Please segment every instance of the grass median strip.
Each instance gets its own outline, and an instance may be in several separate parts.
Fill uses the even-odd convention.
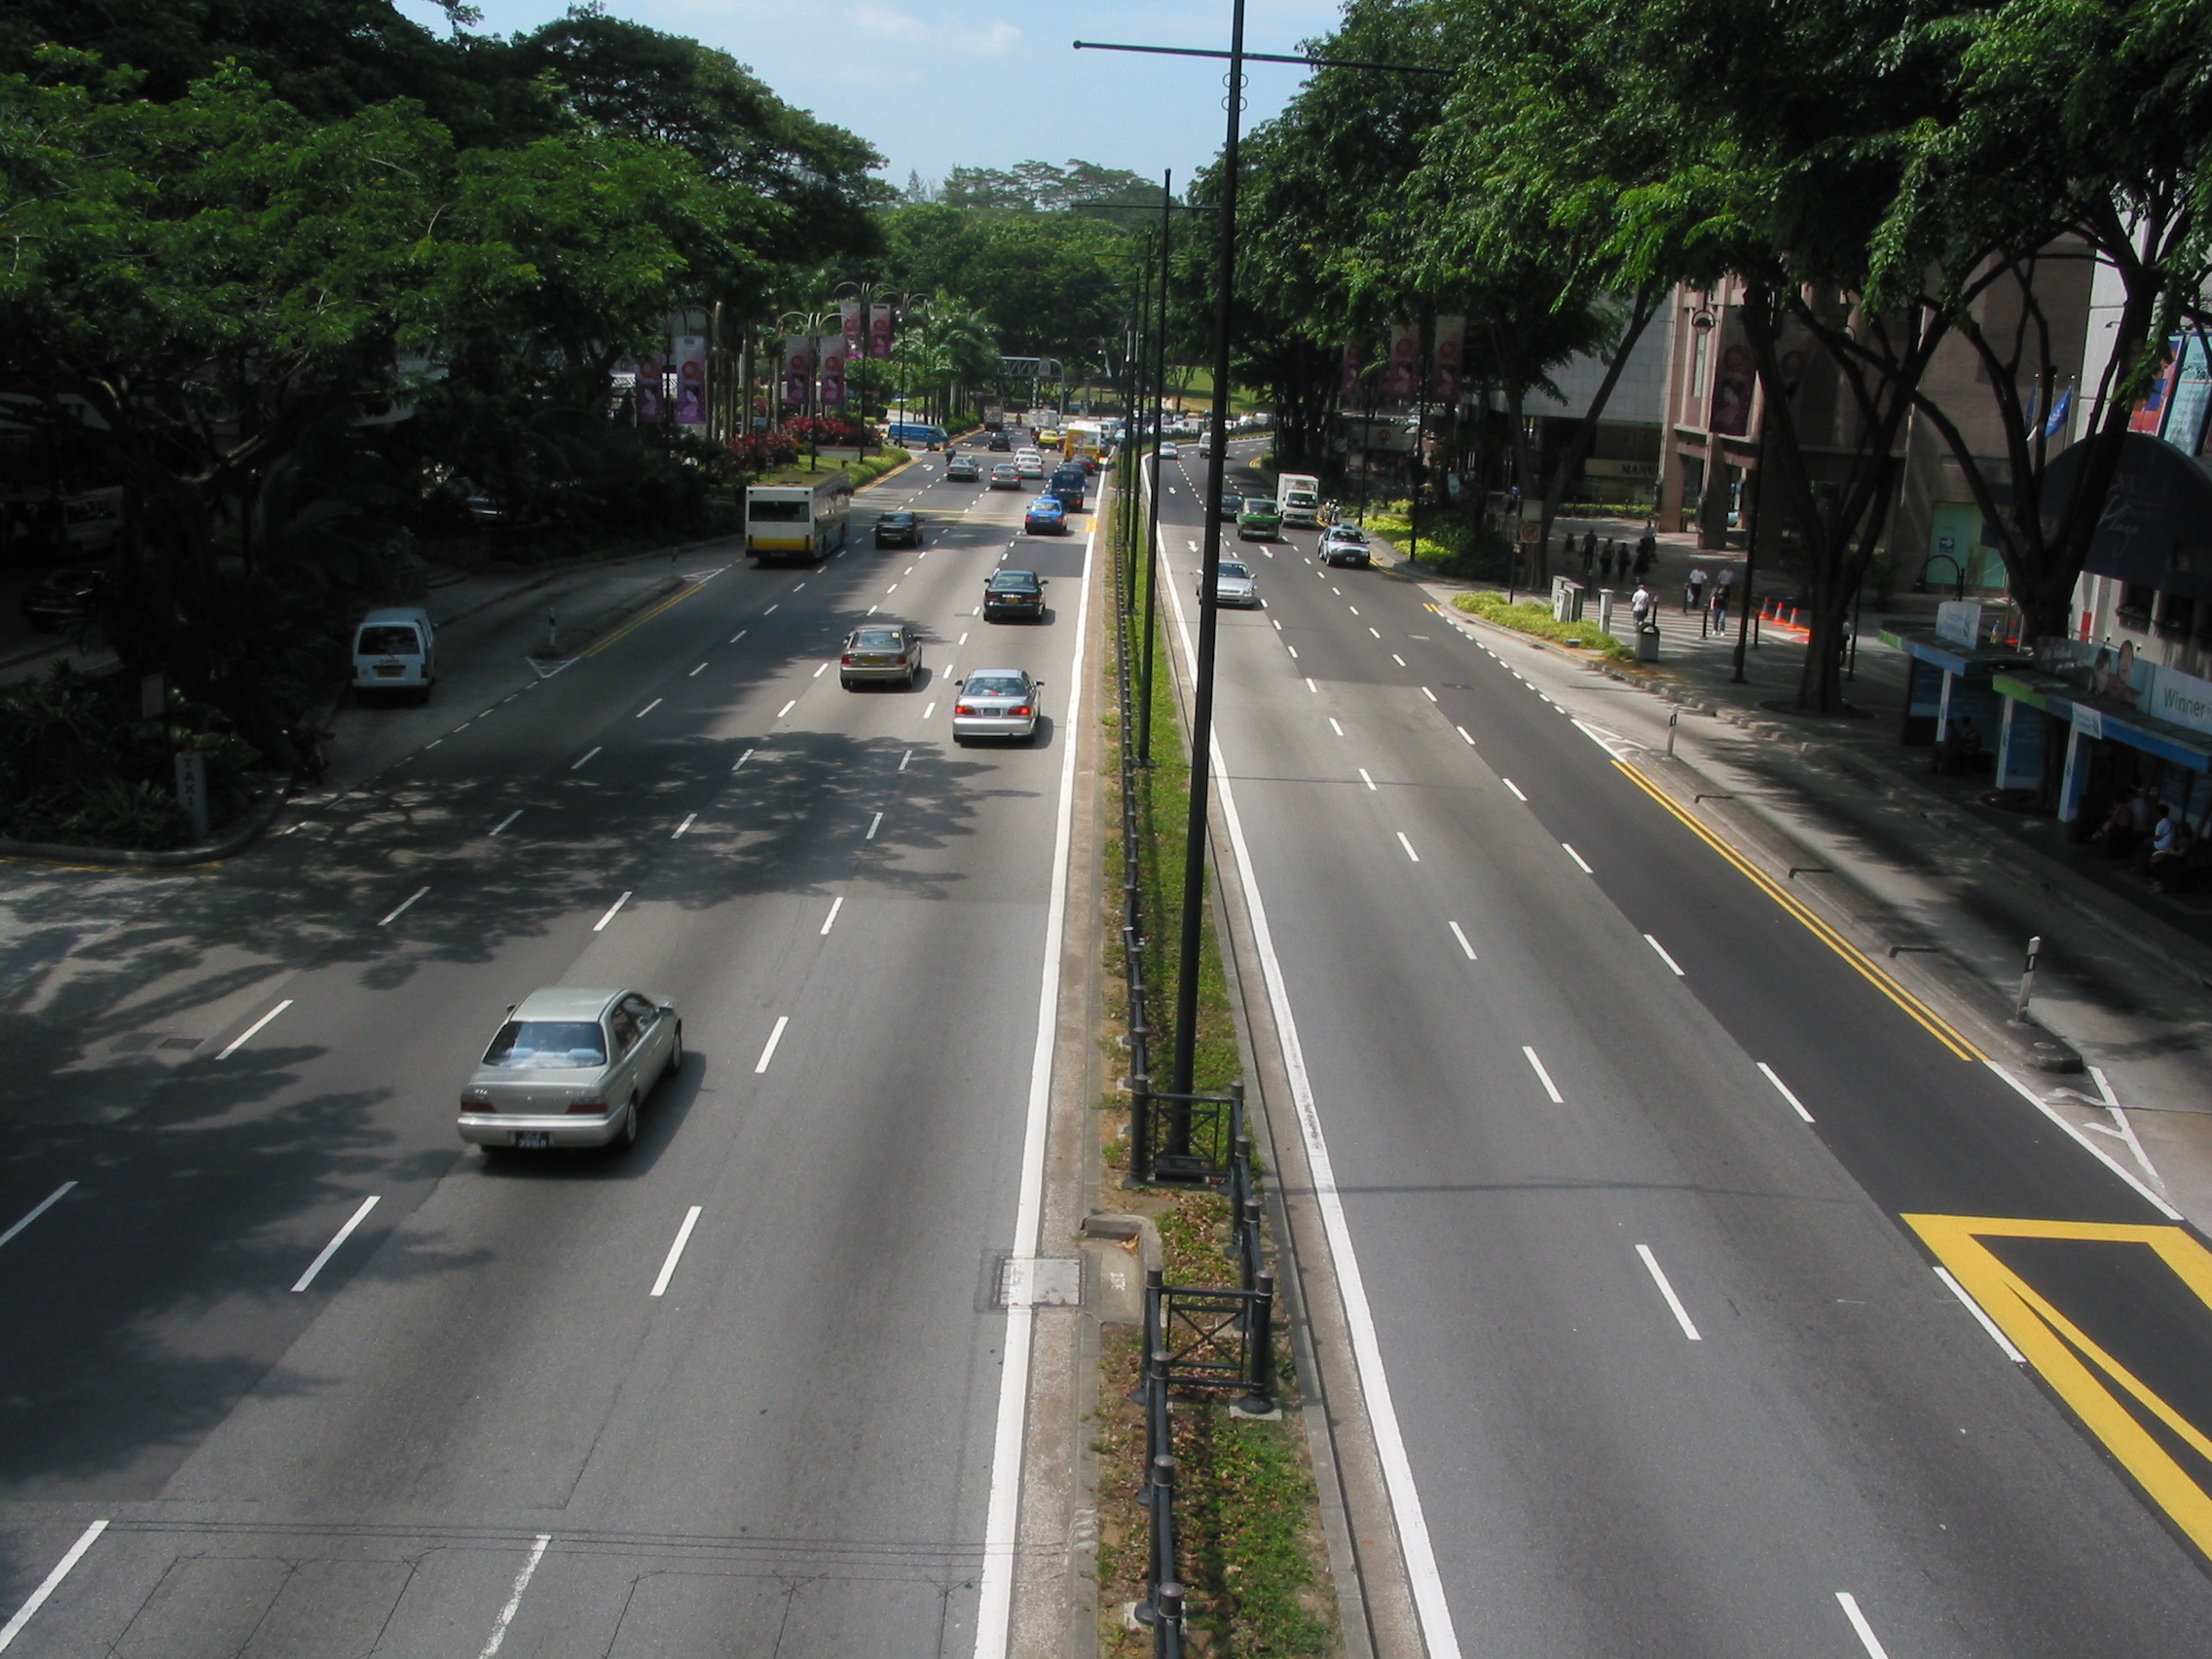
[[[1234,1417],[1226,1400],[1175,1400],[1180,1577],[1187,1588],[1187,1653],[1314,1656],[1341,1651],[1338,1615],[1289,1343],[1278,1325],[1281,1418],[1263,1421]],[[1156,1087],[1167,1088],[1190,780],[1187,746],[1176,713],[1162,608],[1153,661],[1151,768],[1139,772],[1137,886]],[[1130,1398],[1142,1374],[1141,1330],[1117,1323],[1102,1332],[1100,1394],[1091,1446],[1098,1458],[1098,1652],[1129,1659],[1153,1651],[1152,1633],[1128,1628],[1124,1608],[1145,1598],[1149,1533],[1140,1493],[1145,1448],[1143,1415]],[[1229,1202],[1212,1189],[1125,1189],[1129,1097],[1118,1091],[1102,1097],[1098,1144],[1110,1179],[1103,1183],[1105,1206],[1152,1217],[1163,1244],[1167,1283],[1195,1286],[1236,1283]],[[1193,1089],[1220,1094],[1244,1074],[1227,981],[1210,907],[1201,939]],[[1108,833],[1104,891],[1108,1042],[1126,1032],[1128,1017],[1120,906],[1124,869],[1122,836]],[[1124,732],[1112,687],[1119,664],[1109,659],[1101,709],[1107,736],[1104,775],[1118,779]],[[1107,635],[1142,673],[1141,615]]]
[[[1608,659],[1633,661],[1634,651],[1620,641],[1601,630],[1595,621],[1587,619],[1571,623],[1557,622],[1549,607],[1535,600],[1508,604],[1503,595],[1492,591],[1455,595],[1453,603],[1460,610],[1504,627],[1569,645],[1593,649]]]

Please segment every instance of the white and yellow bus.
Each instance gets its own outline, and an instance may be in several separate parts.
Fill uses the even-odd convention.
[[[761,563],[786,560],[816,561],[845,548],[852,501],[850,476],[843,472],[826,474],[812,483],[750,486],[747,490],[746,518],[746,551]]]

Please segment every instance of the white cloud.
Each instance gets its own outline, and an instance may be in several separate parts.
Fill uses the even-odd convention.
[[[940,52],[980,53],[999,56],[1013,50],[1023,39],[1022,29],[1002,18],[993,18],[980,28],[957,17],[927,19],[876,0],[861,0],[848,9],[849,19],[859,32],[898,43],[902,46]]]

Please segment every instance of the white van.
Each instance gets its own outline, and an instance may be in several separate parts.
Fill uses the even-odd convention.
[[[353,686],[358,696],[377,692],[413,693],[418,701],[425,701],[436,679],[435,633],[426,610],[419,608],[382,608],[369,611],[357,625],[353,645]]]

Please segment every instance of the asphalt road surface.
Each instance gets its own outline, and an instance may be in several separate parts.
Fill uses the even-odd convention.
[[[446,734],[228,869],[149,879],[15,868],[4,883],[18,924],[0,985],[8,1139],[0,1160],[0,1612],[10,1658],[398,1655],[968,1654],[974,1647],[1007,1328],[996,1277],[1014,1233],[1068,730],[1050,718],[1033,746],[955,748],[948,725],[957,671],[1015,665],[1043,677],[1048,717],[1067,710],[1088,515],[1065,540],[1016,539],[1022,494],[942,483],[936,457],[862,497],[851,550],[811,570],[699,559],[681,597],[491,709],[457,708]],[[653,1096],[634,1151],[489,1159],[456,1140],[457,1090],[509,1004],[555,983],[637,985],[681,1003],[688,1060]],[[926,634],[928,671],[914,690],[840,690],[833,659],[844,631],[868,614],[909,618]],[[973,614],[984,575],[1003,560],[1054,579],[1046,625],[986,625]],[[865,532],[874,510],[910,501],[931,519],[926,549],[875,552]]]
[[[1602,724],[1608,683],[1538,669],[1530,646],[1463,630],[1397,573],[1318,567],[1311,531],[1243,545],[1224,542],[1257,570],[1266,608],[1221,614],[1218,740],[1274,975],[1335,1188],[1392,1408],[1379,1437],[1402,1449],[1393,1496],[1432,1654],[1856,1656],[2193,1655],[2212,1651],[2212,1594],[2200,1551],[2212,1538],[2212,1261],[2196,1238],[2022,1097],[1967,1035],[1795,913],[1636,782],[1638,753]],[[1204,461],[1166,465],[1161,535],[1181,624],[1194,632]],[[1936,1268],[1977,1291],[1987,1327]]]

